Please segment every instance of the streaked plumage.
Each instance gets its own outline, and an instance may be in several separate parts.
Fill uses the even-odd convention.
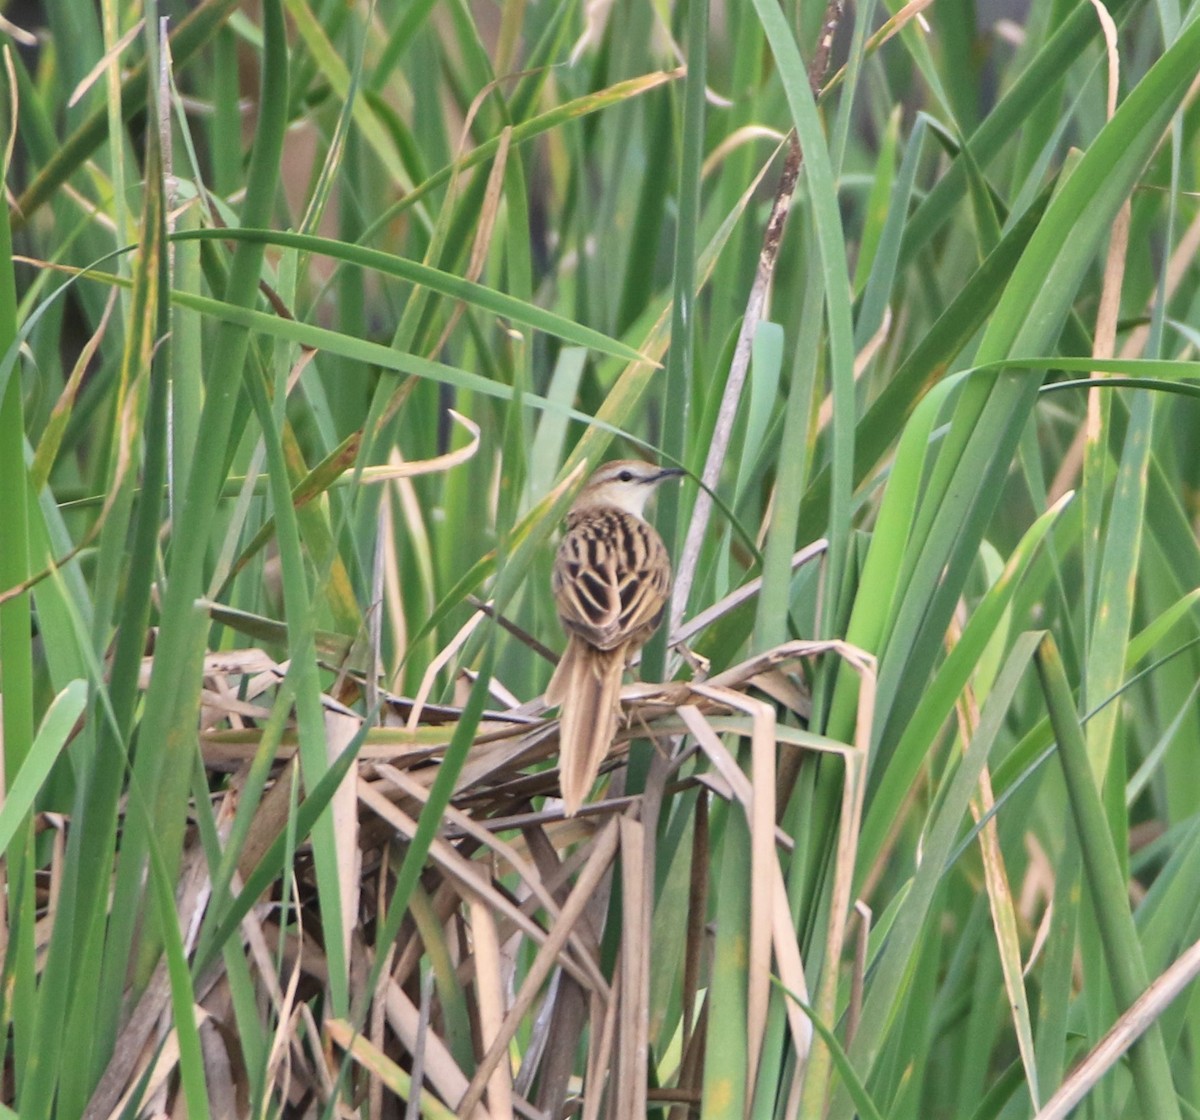
[[[567,528],[556,557],[552,579],[553,595],[569,643],[544,695],[548,706],[561,703],[560,738],[560,779],[566,814],[574,815],[589,792],[618,727],[620,682],[627,662],[658,628],[670,593],[671,573],[669,556],[659,534],[642,516],[646,502],[660,482],[683,472],[629,459],[605,464],[592,476],[566,517]]]

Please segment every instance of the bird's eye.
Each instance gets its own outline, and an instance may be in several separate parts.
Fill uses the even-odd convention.
[[[619,481],[624,482],[631,482],[633,479],[633,475],[631,471],[627,470],[623,470],[617,476]]]

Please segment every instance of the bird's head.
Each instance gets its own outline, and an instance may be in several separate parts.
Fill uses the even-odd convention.
[[[614,507],[638,517],[642,516],[647,502],[659,484],[667,479],[683,475],[683,471],[676,468],[663,468],[640,460],[617,460],[602,465],[590,478],[574,504],[573,511],[578,512],[589,508]]]

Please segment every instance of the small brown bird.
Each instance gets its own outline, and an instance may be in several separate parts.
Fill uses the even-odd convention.
[[[628,661],[658,628],[669,596],[672,576],[669,556],[660,535],[642,516],[647,501],[661,482],[685,472],[634,460],[620,460],[604,464],[594,473],[566,516],[567,531],[556,554],[551,589],[569,643],[545,692],[547,706],[562,705],[560,728],[560,783],[567,817],[575,814],[590,790],[618,727],[621,676]]]

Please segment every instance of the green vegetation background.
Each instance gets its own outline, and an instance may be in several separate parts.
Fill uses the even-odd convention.
[[[133,1113],[143,1092],[166,1114],[402,1114],[413,1057],[379,1007],[389,946],[411,947],[406,984],[415,1002],[424,975],[436,1034],[463,1078],[457,1097],[432,1077],[418,1107],[437,1117],[488,1082],[480,1114],[503,1117],[517,1098],[601,1106],[602,1016],[582,1014],[554,1088],[539,1013],[563,1002],[535,971],[555,911],[540,896],[491,996],[481,980],[488,915],[525,881],[508,865],[478,909],[465,893],[442,912],[436,830],[491,868],[454,830],[450,798],[482,820],[516,811],[512,796],[470,801],[454,784],[495,709],[537,697],[551,666],[521,634],[561,647],[547,589],[553,534],[584,460],[638,453],[709,471],[719,503],[688,549],[701,488],[664,492],[656,519],[680,567],[679,623],[751,585],[754,592],[687,640],[714,676],[796,639],[842,640],[786,666],[810,698],[774,709],[659,713],[660,746],[633,745],[624,790],[653,789],[669,729],[696,735],[660,805],[621,818],[621,868],[592,967],[621,994],[608,1115],[1046,1117],[1079,1085],[1082,1116],[1200,1115],[1195,945],[1200,938],[1200,617],[1197,197],[1196,11],[1171,1],[1037,2],[1022,24],[981,25],[967,0],[847,10],[772,0],[637,4],[201,0],[196,5],[49,0],[5,46],[7,212],[0,263],[0,645],[4,756],[3,1101],[22,1118]],[[443,759],[405,803],[419,824],[388,839],[342,779],[415,746]],[[552,773],[523,795],[542,841],[497,825],[498,835],[568,860],[614,859],[615,833],[553,826]],[[513,1090],[481,1072],[495,1008],[534,976],[494,1064],[537,1071]],[[1137,1043],[1123,1058],[1071,1072],[1153,982]],[[423,690],[439,714],[405,732],[377,727],[380,708]],[[801,961],[820,1029],[808,1055],[793,991],[768,983]],[[663,632],[642,662],[642,678],[689,677]],[[780,198],[792,200],[776,258],[762,248]],[[478,595],[515,626],[469,624]],[[643,972],[630,966],[632,928],[645,930]],[[514,760],[495,788],[546,768]]]

